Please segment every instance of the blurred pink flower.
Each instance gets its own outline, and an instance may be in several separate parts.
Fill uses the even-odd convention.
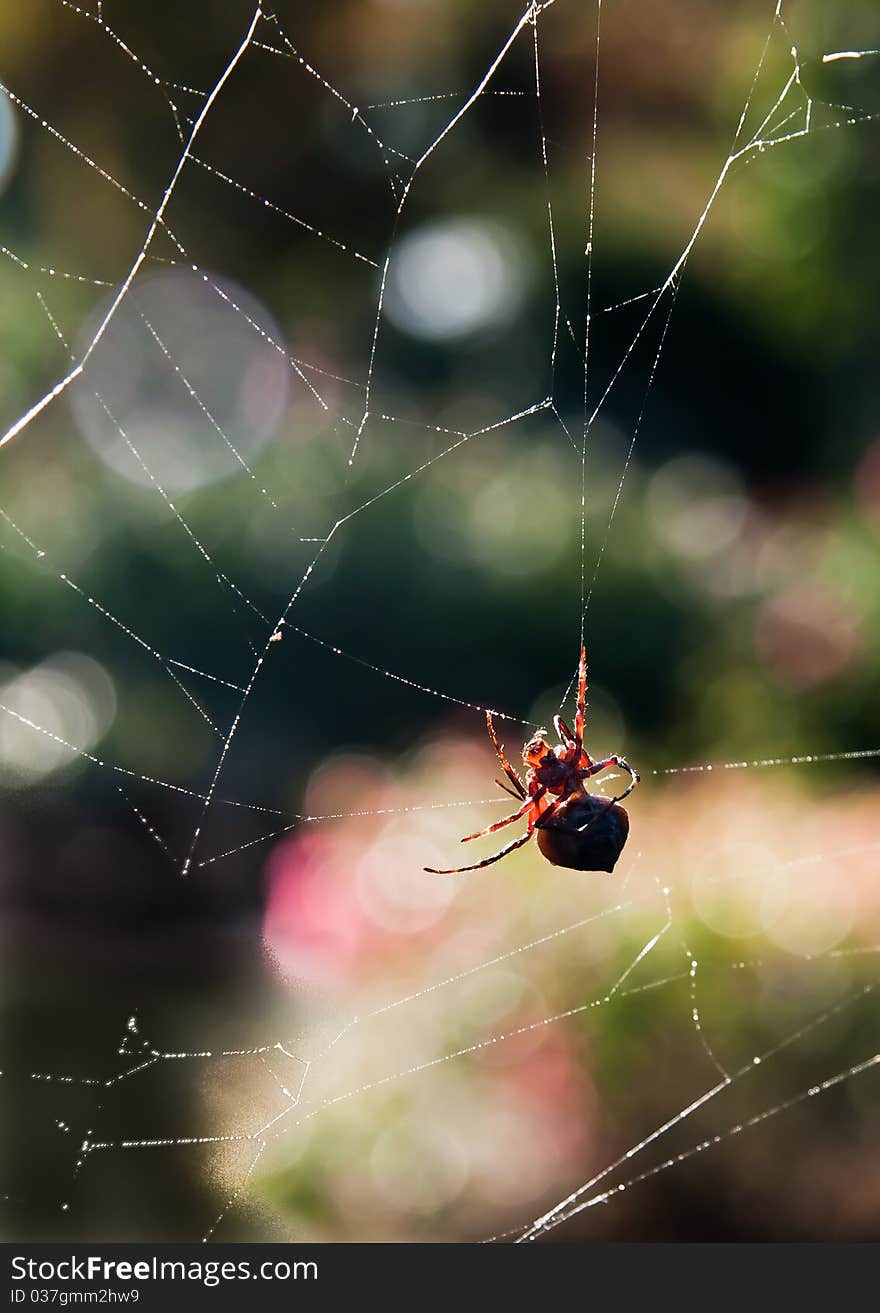
[[[368,940],[375,932],[358,906],[351,881],[345,877],[345,841],[315,827],[282,842],[272,852],[267,867],[268,895],[263,932],[264,942],[286,975],[327,983],[351,973],[366,949]]]

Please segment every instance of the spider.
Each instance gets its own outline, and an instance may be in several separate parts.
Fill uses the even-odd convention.
[[[560,743],[554,748],[545,741],[546,730],[540,728],[523,748],[522,757],[527,768],[525,784],[507,760],[494,728],[492,713],[487,711],[487,729],[502,769],[513,788],[498,780],[499,787],[522,802],[515,812],[461,840],[466,842],[491,834],[526,816],[527,832],[487,858],[468,866],[443,870],[423,868],[430,873],[454,874],[488,867],[527,843],[535,833],[540,852],[552,864],[578,870],[602,870],[611,872],[626,842],[629,826],[627,811],[618,804],[633,790],[641,777],[619,754],[594,762],[583,745],[587,672],[584,646],[580,652],[577,706],[574,734],[558,714],[553,719]],[[629,773],[630,781],[624,792],[610,799],[588,793],[584,781],[613,765]]]

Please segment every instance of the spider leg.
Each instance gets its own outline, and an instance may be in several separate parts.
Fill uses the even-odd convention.
[[[588,771],[593,764],[593,760],[582,744],[578,742],[565,721],[558,714],[554,716],[554,724],[557,732],[567,752],[570,762],[578,768]]]
[[[521,798],[526,798],[527,794],[525,787],[517,772],[506,759],[503,748],[498,739],[494,727],[492,713],[487,711],[487,728],[495,750],[503,771],[514,787]]]
[[[574,739],[578,748],[582,748],[584,731],[587,672],[585,647],[582,643],[580,653],[578,679],[578,688],[577,707],[575,721],[575,732]]]
[[[479,831],[464,837],[460,842],[467,842],[495,832],[509,824],[514,822],[526,814],[537,800],[545,793],[546,789],[542,788],[533,796],[527,797],[516,811],[487,826]]]
[[[585,777],[592,776],[613,765],[627,772],[630,776],[630,782],[624,792],[609,801],[613,803],[621,801],[630,794],[640,780],[639,774],[624,758],[617,755],[613,755],[599,762],[593,763],[585,773]]]
[[[559,714],[554,716],[554,725],[561,741],[567,746],[575,743],[574,736],[566,723]]]
[[[495,854],[476,863],[464,867],[445,870],[439,870],[435,868],[423,868],[426,872],[440,874],[454,874],[481,869],[498,861],[510,853],[528,842],[534,832],[531,826],[525,834],[514,840]]]
[[[519,794],[514,792],[514,790],[504,784],[501,780],[496,778],[495,783],[506,793],[516,799],[520,798]]]
[[[552,816],[563,800],[562,798],[556,798],[541,814],[538,820],[534,822],[534,828],[546,828],[546,823]]]

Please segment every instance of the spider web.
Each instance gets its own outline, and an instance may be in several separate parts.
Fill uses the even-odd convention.
[[[240,27],[205,83],[166,77],[169,48],[142,54],[119,7],[56,2],[46,11],[88,31],[98,94],[119,78],[144,85],[174,142],[161,183],[104,164],[10,79],[1,87],[21,126],[23,150],[45,151],[41,169],[83,196],[83,225],[94,186],[139,213],[141,239],[95,275],[5,238],[0,252],[29,301],[28,335],[45,335],[48,382],[7,421],[0,455],[21,487],[42,486],[38,445],[48,432],[55,462],[75,461],[60,413],[66,403],[137,490],[138,532],[201,568],[198,608],[235,668],[209,669],[139,626],[136,585],[104,598],[92,584],[89,556],[21,495],[1,508],[5,552],[26,590],[58,609],[40,653],[73,645],[84,615],[104,627],[120,670],[134,660],[160,678],[192,732],[209,737],[211,768],[202,783],[105,752],[100,733],[78,739],[8,679],[0,710],[26,740],[86,768],[108,810],[119,801],[166,875],[204,887],[237,862],[255,879],[268,855],[302,833],[341,833],[340,864],[367,841],[397,879],[391,851],[417,869],[499,799],[475,796],[487,762],[481,752],[434,792],[431,745],[422,748],[409,781],[378,796],[365,781],[341,794],[352,805],[294,808],[284,803],[260,752],[274,708],[304,706],[283,684],[295,679],[308,698],[309,660],[334,664],[339,682],[377,689],[408,718],[430,703],[447,704],[474,739],[489,708],[514,740],[538,720],[493,705],[495,693],[452,681],[393,667],[395,609],[384,603],[375,622],[386,642],[358,647],[343,616],[349,586],[338,553],[363,524],[379,524],[392,543],[401,498],[485,445],[503,466],[504,444],[540,425],[567,459],[564,494],[576,513],[576,567],[565,580],[570,634],[559,635],[561,708],[571,699],[577,638],[591,646],[591,620],[619,534],[638,448],[683,282],[721,200],[744,171],[830,136],[870,132],[877,114],[832,96],[824,71],[874,65],[876,50],[830,46],[801,54],[783,0],[765,14],[764,39],[739,66],[740,106],[726,152],[706,175],[705,195],[661,281],[605,306],[596,297],[602,246],[602,142],[607,4],[571,16],[568,0],[492,10],[491,49],[467,88],[436,90],[423,70],[411,95],[383,88],[365,105],[299,43],[295,15],[261,5],[239,12]],[[201,1042],[225,1030],[218,1014],[173,1044],[145,1029],[136,994],[125,1001],[117,1063],[83,1052],[71,1069],[54,1061],[55,1036],[41,1035],[41,1065],[4,1074],[41,1092],[34,1143],[60,1174],[58,1210],[82,1213],[104,1163],[124,1160],[125,1193],[136,1196],[157,1153],[194,1154],[223,1208],[204,1217],[203,1238],[235,1234],[235,1217],[276,1191],[285,1170],[308,1174],[310,1143],[386,1116],[396,1097],[413,1098],[406,1131],[457,1205],[406,1194],[395,1140],[380,1132],[372,1172],[424,1235],[533,1241],[589,1211],[692,1171],[695,1158],[724,1160],[768,1123],[790,1122],[795,1149],[803,1106],[858,1089],[880,1064],[871,1023],[876,926],[845,927],[828,948],[796,947],[789,958],[740,954],[738,940],[695,945],[675,862],[639,837],[614,883],[589,887],[556,873],[539,909],[517,889],[505,914],[505,873],[491,886],[454,881],[428,896],[456,917],[430,953],[353,987],[351,999],[305,987],[291,1028],[276,1001],[255,1024],[270,1036],[255,1043]],[[449,149],[474,193],[472,119],[487,111],[512,115],[511,133],[529,144],[544,263],[534,272],[547,308],[546,354],[539,368],[523,368],[523,393],[493,406],[463,398],[458,419],[439,416],[392,377],[386,364],[395,281],[412,221],[426,222],[422,182]],[[618,1013],[624,1025],[662,1026],[670,997],[705,1081],[660,1089],[665,1114],[642,1125],[638,1109],[601,1133],[602,1080],[568,1141],[522,1169],[526,1187],[509,1182],[491,1158],[476,1203],[448,1183],[463,1146],[474,1147],[458,1119],[456,1073],[490,1070],[460,1104],[486,1119],[494,1054],[534,1050],[536,1064],[562,1060],[552,1036]],[[303,85],[315,122],[295,131],[366,158],[386,200],[383,232],[318,204],[319,221],[250,186],[228,105],[238,80],[263,76]],[[124,329],[216,447],[272,563],[267,586],[244,581],[211,502],[200,503],[173,464],[122,421],[112,346]],[[232,325],[265,390],[293,388],[328,453],[296,489],[298,451],[247,448],[239,428],[218,417],[174,318],[192,303]],[[355,344],[333,354],[316,327],[291,343],[254,296],[200,255],[212,205],[234,206],[246,251],[272,226],[295,235],[302,262],[314,258]],[[842,846],[831,823],[779,847],[770,879],[759,856],[708,866],[709,901],[728,885],[764,887],[821,870],[869,891],[877,845],[858,801],[850,819],[859,841]],[[703,763],[638,763],[644,777],[696,776],[716,830],[761,813],[756,780],[777,769],[840,765],[880,756],[880,747],[855,745]],[[545,45],[561,20],[581,35],[580,104],[590,106],[571,146],[553,137],[558,110],[547,93]],[[129,1130],[108,1109],[120,1091],[143,1087],[147,1104],[172,1070],[205,1087],[204,1132],[138,1113]],[[625,381],[637,399],[605,485],[593,472],[609,440],[604,417]],[[576,150],[583,179],[583,212],[561,215],[556,169],[568,168],[566,150]],[[574,241],[583,249],[582,301],[567,305],[562,253]],[[721,998],[739,989],[753,1002],[748,1025],[724,1027]],[[169,275],[189,290],[170,316],[150,294]],[[545,1124],[558,1110],[551,1100],[525,1116],[521,1103],[510,1133]],[[784,1007],[771,997],[795,961],[803,986]],[[369,1202],[352,1164],[347,1217],[364,1216]],[[260,124],[283,160],[287,124]],[[492,1014],[494,989],[512,989],[520,1003]],[[327,148],[315,146],[320,182],[334,186]],[[611,321],[616,348],[603,357],[595,344]],[[561,403],[577,379],[580,414]],[[194,599],[181,594],[168,603],[182,618]]]

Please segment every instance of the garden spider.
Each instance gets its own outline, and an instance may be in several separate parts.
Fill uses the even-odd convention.
[[[498,852],[472,865],[445,870],[423,868],[430,873],[454,874],[488,867],[526,843],[536,832],[539,851],[552,864],[578,870],[602,870],[611,872],[626,842],[629,826],[627,811],[618,804],[632,791],[641,777],[619,754],[594,762],[583,745],[587,672],[584,646],[580,651],[577,706],[574,734],[558,714],[553,721],[561,742],[554,748],[545,741],[545,730],[539,729],[523,748],[522,757],[527,768],[525,783],[507,760],[494,728],[492,713],[487,711],[488,731],[502,769],[513,788],[498,780],[500,787],[523,802],[515,812],[461,840],[467,842],[495,832],[526,816],[527,831]],[[610,799],[588,793],[584,781],[613,765],[629,773],[630,781],[624,792]]]

